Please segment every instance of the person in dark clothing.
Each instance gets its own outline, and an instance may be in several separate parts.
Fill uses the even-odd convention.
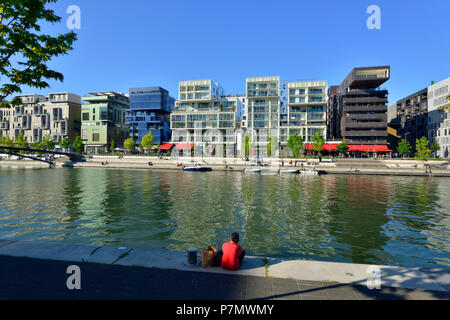
[[[220,266],[226,270],[238,270],[243,262],[244,257],[246,253],[238,243],[239,241],[239,233],[233,232],[230,238],[230,242],[224,243],[221,250],[218,251],[213,262],[213,266]]]

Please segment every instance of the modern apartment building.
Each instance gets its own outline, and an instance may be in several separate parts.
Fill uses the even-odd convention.
[[[130,108],[126,113],[126,123],[129,127],[131,137],[136,141],[136,145],[140,145],[143,136],[151,132],[153,136],[153,143],[158,144],[170,141],[170,114],[174,108],[175,100],[166,89],[159,87],[145,87],[141,88],[132,88],[129,90]]]
[[[448,158],[450,155],[450,101],[448,97],[450,93],[449,89],[450,85],[450,77],[432,85],[427,89],[428,101],[428,138],[431,143],[436,140],[440,146],[440,150],[437,152],[437,156]]]
[[[427,124],[428,114],[428,102],[427,98],[428,92],[427,88],[426,88],[397,101],[396,107],[397,111],[396,120],[399,124],[399,129],[397,133],[402,139],[406,139],[411,145],[413,150],[415,150],[416,140],[424,136],[428,136]]]
[[[390,66],[380,66],[378,67],[369,67],[355,68],[351,71],[338,88],[333,87],[333,92],[330,91],[331,96],[329,101],[328,108],[331,112],[336,122],[332,122],[331,126],[337,126],[340,128],[331,128],[331,134],[335,140],[345,139],[348,144],[361,145],[361,152],[364,148],[363,145],[383,145],[386,147],[387,139],[387,111],[388,91],[380,88],[380,85],[387,81],[390,77]],[[372,150],[381,151],[387,148],[376,147]]]
[[[102,153],[109,152],[112,140],[117,147],[123,146],[123,142],[129,135],[129,129],[125,122],[125,113],[129,108],[129,98],[123,94],[115,92],[93,92],[88,96],[84,96],[81,100],[88,103],[82,105],[81,112],[82,125],[81,128],[81,137],[84,144],[86,153]]]
[[[249,136],[253,151],[251,152],[255,156],[267,156],[267,145],[270,137],[274,137],[278,142],[280,138],[279,123],[280,125],[280,98],[281,94],[280,85],[280,77],[276,76],[270,77],[255,77],[246,79],[246,99],[245,122],[248,130],[247,135]]]
[[[211,155],[216,155],[216,152],[225,152],[229,155],[239,153],[238,146],[242,143],[238,140],[240,136],[235,131],[240,128],[243,117],[243,109],[244,97],[226,97],[223,89],[218,83],[211,80],[194,80],[192,81],[183,81],[179,82],[179,98],[176,102],[174,111],[171,114],[172,143],[176,144],[175,149],[185,154],[189,152],[193,149],[196,155],[200,155],[205,151]]]
[[[313,135],[318,132],[322,134],[326,139],[327,135],[327,95],[328,85],[327,81],[306,81],[304,82],[294,82],[288,83],[288,97],[287,120],[286,126],[281,125],[280,130],[280,143],[285,144],[290,136],[295,133],[302,137],[304,143],[311,143]]]
[[[81,123],[80,119],[81,101],[80,96],[66,92],[60,93],[51,93],[46,97],[41,95],[31,94],[18,96],[22,101],[22,105],[9,108],[4,108],[0,109],[0,135],[9,137],[15,141],[21,133],[29,144],[41,141],[44,137],[48,137],[57,144],[63,139],[67,137],[71,142],[80,132]]]

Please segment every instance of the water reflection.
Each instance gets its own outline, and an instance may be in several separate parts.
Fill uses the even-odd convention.
[[[248,175],[230,172],[197,173],[193,172],[90,169],[27,170],[21,169],[0,169],[0,238],[9,238],[57,240],[75,243],[102,245],[115,245],[183,250],[189,247],[204,247],[211,244],[219,247],[232,231],[240,231],[242,242],[249,254],[294,258],[414,266],[428,266],[437,265],[449,267],[449,222],[450,202],[448,194],[450,179],[410,177],[325,175],[317,177],[306,177],[295,175],[277,176]]]

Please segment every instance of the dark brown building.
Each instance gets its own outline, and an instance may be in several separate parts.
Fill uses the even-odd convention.
[[[397,114],[396,119],[400,126],[398,130],[398,134],[402,139],[406,139],[411,145],[413,150],[415,150],[416,140],[424,136],[428,136],[427,124],[428,114],[428,101],[427,96],[428,90],[425,88],[411,95],[402,99],[397,102]]]
[[[354,68],[339,86],[337,115],[339,122],[335,124],[340,128],[333,130],[339,134],[340,138],[346,140],[348,144],[365,144],[374,145],[387,143],[387,113],[388,91],[380,88],[380,85],[390,79],[390,66],[380,66],[376,67],[372,67]],[[334,103],[333,99],[330,100]]]

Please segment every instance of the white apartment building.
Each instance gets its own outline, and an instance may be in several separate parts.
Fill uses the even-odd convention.
[[[328,81],[305,81],[303,82],[294,82],[288,83],[288,97],[287,122],[280,129],[280,143],[285,144],[290,136],[296,133],[303,139],[304,143],[312,143],[312,136],[319,131],[326,139],[327,135],[327,122]]]
[[[255,77],[246,79],[246,98],[245,123],[247,127],[247,134],[250,138],[250,142],[252,147],[251,156],[258,156],[262,157],[267,156],[267,147],[269,138],[279,141],[280,105],[280,86],[281,84],[279,75],[270,77]]]
[[[447,158],[450,156],[450,100],[447,98],[450,94],[449,87],[450,89],[450,76],[449,78],[434,84],[428,87],[428,138],[431,143],[436,140],[440,146],[440,150],[437,152],[437,156]]]
[[[47,136],[56,143],[59,143],[63,138],[67,137],[72,141],[80,132],[81,120],[81,97],[77,95],[66,92],[60,93],[51,93],[46,97],[34,94],[22,95],[17,96],[22,100],[22,105],[9,108],[4,108],[0,109],[0,136],[8,136],[15,141],[21,133],[28,143],[38,142]]]
[[[175,104],[175,108],[170,117],[170,124],[172,131],[172,143],[176,143],[175,150],[179,150],[186,154],[193,148],[195,157],[204,153],[210,155],[218,155],[222,156],[225,152],[228,157],[240,152],[241,141],[240,140],[241,135],[235,132],[240,129],[243,116],[243,109],[244,97],[235,97],[225,96],[223,88],[218,83],[211,80],[195,80],[191,81],[179,81],[179,94],[178,99]]]

